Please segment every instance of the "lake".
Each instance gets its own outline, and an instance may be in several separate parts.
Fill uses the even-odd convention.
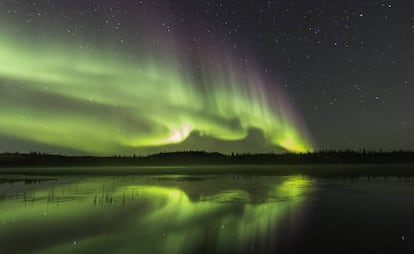
[[[290,176],[253,176],[232,174],[222,175],[167,175],[102,176],[5,176],[0,177],[0,248],[2,253],[306,253],[414,253],[414,178],[312,178],[298,175]]]

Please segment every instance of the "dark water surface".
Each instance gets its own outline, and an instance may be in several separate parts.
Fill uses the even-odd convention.
[[[191,176],[181,175],[102,177],[34,177],[8,176],[0,177],[0,253],[414,253],[414,178],[395,178],[321,179],[302,176],[262,176],[216,175]]]

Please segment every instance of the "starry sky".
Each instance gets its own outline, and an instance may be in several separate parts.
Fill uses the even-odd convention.
[[[241,1],[127,0],[121,1],[53,0],[37,1],[0,0],[0,151],[38,151],[67,153],[110,154],[119,153],[124,154],[182,150],[201,150],[225,152],[274,152],[287,151],[300,152],[324,149],[414,149],[414,46],[414,2],[409,0],[391,1]]]

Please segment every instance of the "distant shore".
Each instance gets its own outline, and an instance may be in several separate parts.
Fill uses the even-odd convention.
[[[147,156],[70,156],[33,153],[28,154],[14,153],[6,153],[0,154],[0,175],[128,175],[151,174],[187,174],[191,175],[220,174],[277,175],[290,175],[297,174],[326,177],[393,176],[414,176],[414,151],[383,152],[327,151],[323,152],[295,154],[288,153],[282,154],[241,154],[225,155],[217,153],[197,152],[160,153]]]
[[[313,177],[364,177],[368,178],[375,177],[414,177],[414,163],[412,164],[387,164],[383,165],[373,164],[331,165],[326,164],[316,165],[217,165],[207,166],[203,165],[187,166],[104,166],[86,167],[77,166],[67,167],[6,167],[0,168],[0,176],[13,175],[42,176],[114,176],[137,175],[216,175],[224,174],[241,175],[273,175],[277,176],[302,175]]]

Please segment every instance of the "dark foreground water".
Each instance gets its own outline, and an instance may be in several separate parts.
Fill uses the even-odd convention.
[[[86,177],[0,177],[0,253],[414,253],[414,180],[409,178],[339,179],[321,179],[302,176],[254,176],[218,175],[205,176],[163,175],[158,176]]]

